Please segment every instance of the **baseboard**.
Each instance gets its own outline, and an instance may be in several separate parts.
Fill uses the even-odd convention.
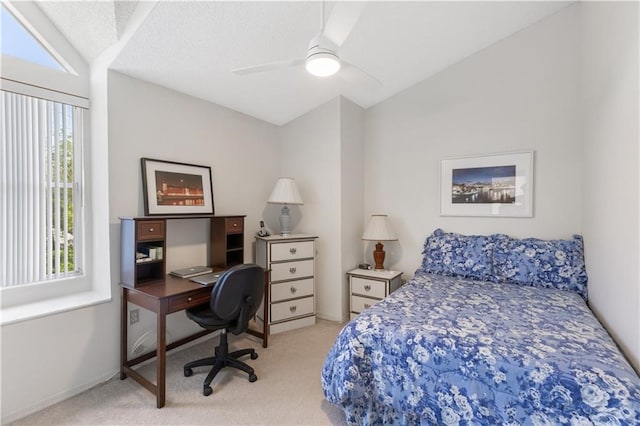
[[[72,388],[46,398],[21,409],[8,413],[4,413],[4,406],[2,412],[1,424],[7,424],[13,422],[75,396],[96,386],[104,383],[119,375],[120,371],[119,368],[113,371],[81,385]],[[218,336],[219,333],[213,333],[187,343],[167,353],[177,352]],[[137,365],[136,368],[155,361],[155,357]]]
[[[23,408],[7,414],[3,409],[2,418],[2,424],[10,423],[70,398],[90,389],[109,380],[117,374],[119,374],[119,369],[106,374],[88,382],[48,397]]]

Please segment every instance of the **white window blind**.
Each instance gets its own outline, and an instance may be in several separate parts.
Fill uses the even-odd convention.
[[[5,287],[48,281],[78,275],[82,272],[82,146],[84,109],[61,103],[0,90],[2,112],[0,120],[2,135],[0,150],[0,286]]]

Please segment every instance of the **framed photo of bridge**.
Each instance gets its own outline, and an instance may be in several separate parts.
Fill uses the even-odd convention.
[[[214,215],[214,209],[211,167],[145,158],[141,158],[142,178],[144,197],[144,205],[145,215]]]
[[[533,217],[533,151],[507,153],[442,159],[440,165],[440,216],[480,216],[503,217]]]

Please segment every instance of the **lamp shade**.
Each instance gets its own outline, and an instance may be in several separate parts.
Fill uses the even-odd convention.
[[[387,215],[372,215],[368,223],[362,236],[362,240],[381,241],[392,241],[398,239],[391,227]]]
[[[269,203],[282,204],[302,205],[303,201],[293,179],[281,177],[278,180],[267,202]]]

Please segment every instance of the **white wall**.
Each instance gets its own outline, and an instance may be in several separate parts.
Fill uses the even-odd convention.
[[[379,213],[388,214],[400,241],[385,244],[387,268],[400,270],[410,277],[419,265],[424,238],[436,228],[468,234],[504,233],[519,237],[562,238],[581,232],[582,213],[581,204],[582,151],[579,128],[579,16],[577,6],[572,6],[496,44],[487,48],[368,110],[365,119],[365,214]],[[446,157],[535,149],[534,218],[443,217],[439,216],[439,161]]]
[[[117,73],[109,73],[108,87],[109,119],[109,156],[102,161],[109,164],[109,195],[110,241],[101,238],[101,245],[110,244],[113,301],[107,303],[2,327],[2,423],[10,421],[74,395],[111,377],[119,371],[119,323],[120,289],[119,285],[120,233],[119,216],[143,214],[140,156],[212,166],[216,214],[246,214],[245,243],[245,261],[253,261],[253,236],[258,226],[265,200],[277,175],[279,146],[275,126],[219,106]],[[206,221],[174,221],[168,226],[167,268],[191,265],[195,257],[205,261]],[[155,321],[152,314],[141,309],[141,322],[130,329],[130,343],[147,334],[154,336],[142,343],[151,346],[155,343]],[[191,331],[199,329],[180,312],[169,317],[168,330],[172,341]],[[106,82],[101,95],[107,95]]]
[[[364,167],[363,163],[364,143],[364,120],[365,112],[362,108],[345,98],[341,98],[341,114],[340,118],[341,136],[341,229],[342,238],[340,247],[342,252],[341,266],[342,278],[342,292],[340,296],[342,303],[342,321],[349,320],[349,308],[350,298],[348,282],[346,272],[355,268],[357,264],[362,262],[362,255],[363,243],[361,239],[364,228],[363,216],[364,194]]]
[[[581,6],[582,18],[584,117],[584,171],[583,176],[584,198],[582,208],[584,212],[584,235],[591,306],[629,357],[636,369],[640,372],[640,299],[639,244],[639,141],[638,118],[639,39],[638,2],[583,2]]]
[[[109,85],[109,153],[111,167],[110,182],[110,216],[112,227],[112,275],[119,278],[120,240],[118,216],[144,216],[140,163],[141,157],[210,166],[212,170],[215,215],[236,214],[245,215],[245,262],[253,261],[254,236],[270,190],[277,177],[279,146],[277,139],[277,127],[235,111],[115,72],[110,72]],[[207,265],[208,220],[195,220],[168,221],[166,258],[168,270],[200,264]],[[130,327],[129,350],[133,350],[135,342],[142,337],[141,343],[148,347],[155,347],[155,315],[141,309],[140,323]],[[168,341],[175,340],[199,329],[182,311],[168,317]]]
[[[309,233],[319,236],[316,245],[316,312],[319,317],[335,321],[344,321],[348,316],[348,296],[345,273],[357,263],[361,249],[359,237],[362,231],[362,133],[364,110],[346,99],[338,97],[292,121],[281,128],[280,136],[282,149],[281,170],[283,175],[295,178],[305,205],[299,206],[298,223],[293,232]]]

